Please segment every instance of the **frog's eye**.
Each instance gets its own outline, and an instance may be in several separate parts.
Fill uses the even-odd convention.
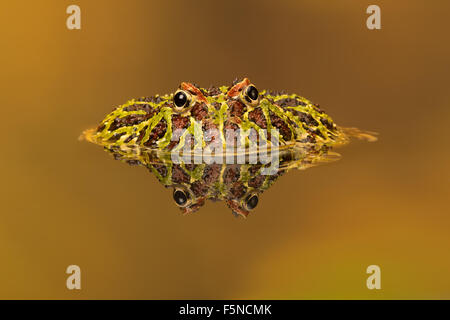
[[[257,194],[251,194],[245,198],[245,204],[244,202],[245,209],[250,211],[251,210],[255,208],[257,206],[258,202],[259,199]]]
[[[255,86],[251,85],[250,85],[246,88],[245,93],[245,97],[248,102],[250,102],[254,101],[258,99],[258,95],[259,95],[258,91]]]
[[[258,102],[259,93],[255,86],[253,85],[248,85],[242,93],[242,96],[245,101],[250,104],[256,104],[257,100]]]
[[[173,101],[175,105],[175,111],[180,112],[184,111],[190,104],[191,100],[191,95],[187,92],[183,90],[179,90],[174,94]]]
[[[189,205],[191,201],[188,193],[185,191],[181,189],[174,189],[173,196],[173,198],[178,207],[185,207]]]

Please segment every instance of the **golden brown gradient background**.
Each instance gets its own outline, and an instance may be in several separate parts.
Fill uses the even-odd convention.
[[[450,179],[448,125],[450,118],[450,44],[448,17],[450,5],[448,1],[176,1],[2,1],[0,13],[1,58],[1,146],[0,298],[76,299],[81,298],[171,299],[180,298],[253,299],[450,298]],[[356,142],[338,151],[344,156],[339,162],[285,175],[261,197],[259,206],[247,220],[234,219],[225,203],[209,203],[197,214],[183,218],[172,201],[170,190],[165,189],[144,168],[130,167],[112,159],[100,147],[76,140],[82,130],[96,125],[111,108],[133,97],[172,92],[181,81],[192,81],[203,86],[228,84],[237,76],[247,76],[260,88],[297,92],[320,104],[339,124],[380,132],[378,143]],[[82,291],[67,291],[65,268],[72,263],[82,267]],[[382,30],[372,32],[366,28],[366,7],[374,3],[382,8]],[[82,30],[66,29],[66,6],[77,3],[82,9]],[[382,289],[371,291],[366,288],[366,268],[375,263],[382,269]]]

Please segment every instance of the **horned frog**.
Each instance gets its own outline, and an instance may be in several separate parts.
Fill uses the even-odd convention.
[[[351,136],[372,141],[377,139],[372,135],[354,128],[341,128],[318,105],[299,95],[257,89],[248,78],[233,81],[231,86],[212,87],[205,89],[184,81],[174,93],[134,99],[116,108],[103,119],[97,128],[84,131],[82,137],[89,141],[103,146],[118,158],[143,165],[150,169],[164,185],[174,187],[174,200],[184,213],[194,212],[208,199],[225,200],[234,213],[244,216],[257,205],[259,192],[249,192],[248,181],[244,181],[245,192],[236,199],[236,188],[226,183],[226,171],[239,172],[238,177],[244,172],[254,171],[253,176],[261,176],[255,166],[203,166],[202,174],[196,169],[196,178],[186,173],[191,165],[174,165],[166,155],[188,147],[203,150],[219,145],[224,150],[238,141],[248,148],[257,142],[268,147],[286,151],[291,154],[297,150],[301,150],[300,168],[305,168],[305,163],[318,162],[325,158],[330,148],[346,144]],[[210,179],[209,187],[202,192],[192,190],[192,184],[208,172],[213,172],[213,178],[208,174],[200,180]],[[178,182],[172,174],[178,172],[187,177]],[[282,157],[281,161],[285,168],[296,167]],[[252,140],[249,135],[234,134],[239,131],[246,132],[252,130],[254,134]],[[170,166],[170,178],[161,175],[161,170],[167,174]],[[277,132],[276,147],[271,132]],[[277,170],[275,177],[281,175]],[[289,159],[298,157],[290,155]],[[265,189],[269,184],[263,183]]]

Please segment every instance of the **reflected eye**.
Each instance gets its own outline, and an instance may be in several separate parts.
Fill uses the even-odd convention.
[[[255,208],[257,206],[258,202],[258,195],[256,194],[251,194],[253,195],[249,195],[245,200],[245,206],[247,210],[251,210]]]
[[[244,94],[244,98],[248,101],[247,102],[251,103],[257,100],[259,95],[258,91],[255,86],[251,85],[249,85],[246,89]]]
[[[189,203],[190,202],[189,195],[183,190],[179,189],[175,189],[173,194],[173,198],[176,204],[180,207],[186,207]]]
[[[179,112],[183,111],[185,108],[189,106],[190,102],[190,94],[185,91],[181,90],[180,90],[176,92],[173,98],[173,101],[175,105],[175,110]]]

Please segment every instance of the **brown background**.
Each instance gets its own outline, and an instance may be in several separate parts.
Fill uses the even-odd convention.
[[[157,1],[72,1],[13,1],[1,3],[1,146],[0,298],[311,298],[450,298],[449,146],[447,125],[450,118],[449,67],[450,47],[448,16],[450,8],[449,1]],[[107,155],[97,146],[76,140],[81,131],[96,124],[113,107],[133,97],[172,92],[181,81],[193,81],[203,86],[229,84],[236,76],[247,76],[260,88],[297,92],[320,104],[340,124],[380,132],[378,143],[357,142],[340,150],[344,158],[335,163],[285,175],[261,198],[259,206],[248,220],[234,219],[224,203],[208,203],[198,214],[183,218],[173,203],[170,192],[143,168],[130,168]],[[367,5],[378,3],[382,10],[382,30],[370,32],[365,25]],[[367,290],[365,268],[373,263],[382,266],[382,291]],[[65,289],[67,265],[78,264],[82,271],[82,290],[76,292]],[[82,30],[66,29],[67,5],[78,4],[82,11]]]

